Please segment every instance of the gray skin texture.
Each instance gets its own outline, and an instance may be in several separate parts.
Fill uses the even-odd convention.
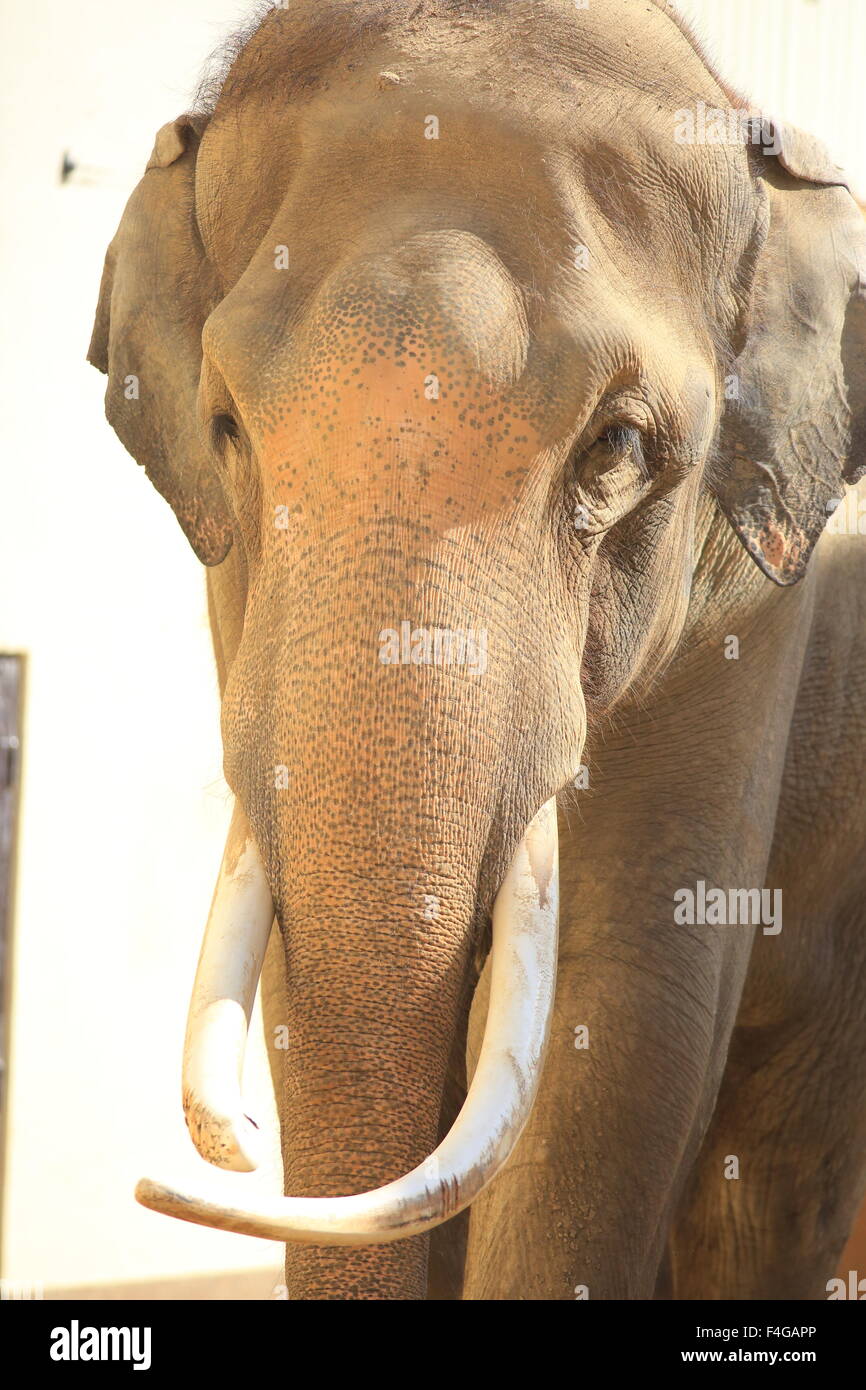
[[[364,1191],[409,1170],[431,1150],[461,1103],[483,1024],[490,906],[526,824],[549,796],[560,795],[562,942],[551,1042],[536,1106],[511,1162],[470,1210],[426,1238],[355,1249],[287,1248],[288,1291],[294,1299],[571,1299],[585,1286],[591,1298],[822,1298],[866,1183],[866,911],[864,549],[857,536],[826,537],[807,566],[829,508],[864,466],[863,227],[826,154],[795,130],[772,153],[757,145],[676,143],[677,110],[741,104],[664,5],[642,0],[468,4],[439,0],[301,0],[260,23],[192,113],[164,128],[108,254],[90,359],[108,374],[107,416],[169,502],[205,565],[221,689],[226,778],[246,809],[272,883],[277,921],[263,981],[267,1032],[288,1024],[290,1049],[270,1054],[280,1102],[286,1192],[320,1196]],[[674,893],[701,880],[718,887],[783,889],[783,931],[674,924]],[[378,633],[402,622],[488,632],[487,670],[380,664]],[[589,789],[572,790],[581,762],[590,766]]]

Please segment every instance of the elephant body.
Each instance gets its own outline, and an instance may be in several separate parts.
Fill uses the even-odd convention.
[[[745,110],[664,0],[471,4],[458,0],[302,0],[271,12],[242,39],[192,111],[163,128],[107,258],[90,359],[108,374],[107,416],[173,508],[204,565],[220,683],[226,777],[237,799],[224,876],[238,893],[240,862],[276,920],[262,977],[268,1038],[287,1028],[289,1050],[270,1053],[281,1116],[287,1202],[263,1216],[147,1188],[146,1205],[227,1229],[286,1236],[289,1295],[309,1299],[822,1298],[866,1183],[864,802],[866,642],[863,538],[824,525],[866,463],[866,231],[841,174],[815,140]],[[187,1117],[201,1153],[226,1167],[248,1167],[202,1025],[215,979],[247,1009],[262,951],[228,971],[212,954],[224,918],[213,908],[191,1012]],[[502,1095],[474,1088],[507,1009],[530,1038],[550,1033],[544,1069],[505,1047]],[[560,944],[553,1015],[532,1013],[542,993],[526,945],[542,932],[559,884]],[[559,815],[559,876],[533,828],[556,801]],[[705,138],[707,105],[725,114],[725,137]]]
[[[555,1021],[539,1097],[513,1162],[469,1211],[433,1233],[427,1297],[441,1299],[823,1299],[866,1186],[866,1100],[861,1059],[866,1039],[866,760],[866,538],[826,535],[803,585],[783,591],[762,582],[711,506],[706,508],[687,636],[652,697],[624,709],[589,742],[587,789],[565,797],[560,813],[561,937]],[[784,917],[779,934],[732,924],[712,941],[674,925],[670,907],[675,889],[701,880],[781,889]],[[243,603],[229,561],[208,573],[215,646],[222,676],[224,647],[237,642]],[[270,950],[263,977],[265,1036],[271,1042],[285,1017],[286,979],[281,951]],[[475,996],[468,1052],[470,1075],[483,1026],[487,979],[483,972]],[[466,1094],[463,1057],[453,1062],[448,1085],[452,1111]],[[284,1051],[268,1047],[275,1087],[281,1094]],[[725,658],[725,638],[740,633],[739,659]]]
[[[589,745],[590,790],[561,817],[562,908],[556,1023],[539,1097],[514,1161],[471,1209],[467,1297],[488,1298],[824,1299],[863,1195],[866,1116],[862,1051],[866,1034],[865,729],[861,693],[866,672],[866,541],[826,535],[804,583],[792,591],[752,584],[743,555],[715,519],[708,524],[686,643],[649,699],[625,711]],[[673,925],[669,906],[675,890],[701,881],[780,890],[784,924],[776,936],[744,924],[719,927],[709,943],[706,928]],[[740,633],[739,660],[725,659],[725,638]],[[588,1048],[575,1050],[574,1029],[588,1025]]]

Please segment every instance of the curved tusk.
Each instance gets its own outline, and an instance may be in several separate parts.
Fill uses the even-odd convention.
[[[245,1172],[257,1168],[262,1156],[262,1143],[256,1124],[243,1113],[241,1079],[250,1016],[273,920],[272,898],[262,863],[240,804],[236,803],[204,936],[188,1014],[183,1067],[183,1107],[192,1140],[201,1155],[215,1166]]]
[[[273,1198],[246,1207],[234,1204],[237,1179],[220,1179],[227,1190],[227,1205],[184,1193],[145,1178],[138,1183],[135,1196],[142,1205],[191,1222],[269,1239],[331,1245],[348,1245],[386,1242],[424,1233],[468,1206],[505,1164],[529,1116],[538,1086],[552,1015],[556,970],[558,915],[558,833],[555,798],[547,802],[531,822],[519,846],[494,905],[490,1001],[478,1064],[465,1103],[450,1131],[431,1156],[404,1177],[362,1195],[331,1198]]]

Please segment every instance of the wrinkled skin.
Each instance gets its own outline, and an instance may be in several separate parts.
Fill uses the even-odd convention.
[[[290,1050],[272,1056],[280,1091],[286,1192],[318,1196],[364,1191],[411,1169],[433,1146],[465,1094],[464,1054],[478,1051],[491,904],[525,826],[548,797],[561,794],[562,942],[554,1026],[538,1102],[513,1160],[470,1210],[427,1238],[353,1249],[289,1246],[286,1273],[292,1298],[570,1298],[584,1285],[592,1298],[822,1297],[866,1182],[866,1043],[864,551],[857,537],[826,538],[806,568],[828,508],[864,466],[864,311],[854,289],[863,233],[838,176],[796,131],[777,157],[758,147],[675,143],[676,110],[734,101],[663,6],[630,0],[495,4],[312,0],[273,13],[250,39],[209,107],[164,129],[109,255],[90,358],[109,373],[108,418],[169,501],[205,564],[221,685],[226,778],[246,809],[271,881],[278,923],[264,978],[268,1030],[288,1024]],[[711,885],[783,889],[784,930],[676,925],[673,894],[701,878]],[[487,632],[487,669],[381,664],[379,633],[403,622]],[[570,789],[582,762],[591,768],[588,791]],[[740,1158],[739,1180],[724,1177],[728,1154]]]

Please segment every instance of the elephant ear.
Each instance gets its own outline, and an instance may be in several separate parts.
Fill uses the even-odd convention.
[[[855,483],[866,471],[866,223],[844,184],[844,176],[818,141],[788,126],[764,123],[762,142],[776,153],[759,155],[765,219],[759,235],[743,347],[734,367],[738,399],[729,401],[722,422],[714,490],[735,531],[762,571],[778,585],[794,584],[803,576],[810,555],[846,484]]]
[[[123,443],[173,509],[198,558],[206,565],[218,564],[231,548],[232,528],[221,485],[196,428],[196,400],[202,360],[201,335],[203,322],[220,297],[215,279],[204,253],[195,219],[194,192],[198,135],[189,117],[182,117],[160,128],[145,174],[130,198],[106,257],[88,360],[108,376],[105,415]]]

